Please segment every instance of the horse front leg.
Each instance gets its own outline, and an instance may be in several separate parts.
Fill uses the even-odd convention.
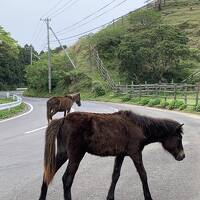
[[[68,157],[67,158],[67,153],[58,153],[56,156],[56,170],[55,174],[63,164],[67,161]],[[45,200],[46,198],[48,187],[47,183],[44,181],[44,177],[43,179],[43,182],[41,187],[41,191],[40,195],[39,200]]]
[[[114,194],[116,185],[118,180],[120,176],[120,173],[124,158],[124,155],[119,155],[121,156],[117,156],[115,159],[114,167],[112,176],[112,180],[109,190],[107,197],[107,200],[114,200]]]
[[[139,152],[138,153],[131,156],[132,159],[134,163],[136,168],[141,180],[143,188],[144,198],[146,200],[153,200],[151,196],[148,184],[146,171],[143,164],[142,158],[142,154],[143,153]]]

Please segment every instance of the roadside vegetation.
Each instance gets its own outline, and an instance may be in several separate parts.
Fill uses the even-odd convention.
[[[96,96],[92,94],[88,94],[84,93],[82,95],[82,99],[86,100],[97,101],[109,102],[116,103],[123,103],[135,105],[139,105],[143,106],[152,107],[170,110],[174,110],[186,112],[190,112],[199,114],[200,112],[200,103],[197,105],[190,105],[192,104],[186,105],[183,100],[178,98],[175,101],[173,98],[169,98],[166,100],[157,96],[153,97],[144,97],[138,98],[140,97],[134,97],[130,95],[125,95],[109,92],[111,93],[106,93],[106,95]]]
[[[4,110],[0,110],[0,120],[12,117],[24,112],[27,108],[27,105],[24,103],[22,103],[22,104],[16,107],[9,109]]]
[[[3,104],[12,102],[14,100],[11,98],[3,98],[1,99],[0,100],[0,104]]]

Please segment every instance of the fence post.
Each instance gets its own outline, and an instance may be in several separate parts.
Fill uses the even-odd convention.
[[[128,94],[128,85],[126,84],[125,88],[126,86],[126,94]]]
[[[185,84],[185,93],[184,91],[185,95],[185,105],[187,105],[187,84]]]
[[[196,107],[198,105],[199,95],[199,91],[200,87],[199,82],[196,86]]]
[[[158,96],[158,91],[159,87],[158,84],[155,85],[156,89],[156,96]]]
[[[177,86],[178,85],[174,84],[174,100],[176,100],[176,98]]]
[[[139,97],[141,100],[141,84],[139,84]]]
[[[146,80],[145,83],[145,95],[148,95],[147,84]]]
[[[131,87],[131,92],[134,96],[134,91],[133,82],[132,80]]]

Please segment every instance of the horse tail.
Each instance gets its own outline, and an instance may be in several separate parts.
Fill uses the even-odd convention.
[[[53,120],[47,128],[46,130],[45,143],[44,160],[44,181],[49,185],[53,178],[55,174],[56,166],[56,156],[55,158],[56,150],[55,143],[57,136],[59,133],[61,128],[64,121],[64,118],[61,119]]]
[[[48,123],[49,123],[51,111],[51,105],[49,101],[47,101],[47,117]]]

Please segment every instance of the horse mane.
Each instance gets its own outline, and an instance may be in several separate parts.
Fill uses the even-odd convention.
[[[68,94],[64,96],[68,98],[70,99],[73,100],[76,98],[74,97],[80,96],[80,93],[75,93],[73,94]]]
[[[182,129],[181,124],[176,121],[170,119],[166,119],[154,118],[140,115],[135,113],[131,111],[120,111],[117,113],[128,119],[135,124],[140,127],[143,131],[144,135],[148,138],[163,138],[176,133],[177,128],[179,128],[180,135],[181,134],[183,134],[183,130]]]
[[[70,99],[73,100],[73,97],[70,95],[66,95],[64,96]]]

